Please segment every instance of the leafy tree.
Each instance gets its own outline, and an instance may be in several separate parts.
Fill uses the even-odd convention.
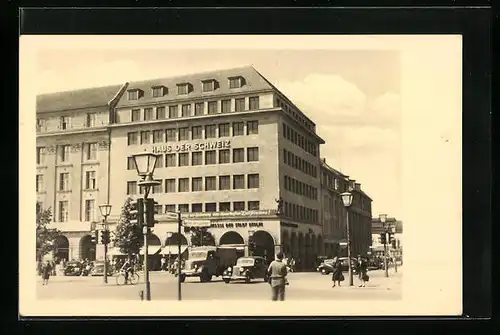
[[[114,234],[114,238],[113,242],[115,246],[119,248],[121,252],[127,255],[138,254],[140,249],[142,245],[142,227],[140,227],[131,223],[131,203],[132,199],[128,197],[123,205],[121,214],[119,222],[117,226]]]
[[[36,205],[36,257],[38,261],[42,260],[44,256],[54,250],[56,246],[54,242],[57,237],[61,235],[60,231],[54,228],[50,228],[46,227],[51,223],[52,215],[51,208],[43,210],[38,202]]]
[[[215,245],[215,240],[213,236],[210,232],[207,231],[207,228],[193,228],[191,232],[191,242],[192,246],[201,246],[206,245],[211,246]]]

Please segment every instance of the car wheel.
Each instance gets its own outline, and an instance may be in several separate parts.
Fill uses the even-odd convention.
[[[224,281],[227,285],[228,284],[230,283],[230,279],[224,279]]]
[[[324,275],[328,274],[327,273],[326,269],[322,268],[321,270],[321,274]]]
[[[251,281],[251,279],[248,275],[245,279],[245,283],[250,283]]]

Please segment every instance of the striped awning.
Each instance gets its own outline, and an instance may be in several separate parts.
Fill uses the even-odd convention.
[[[245,250],[245,245],[243,244],[225,244],[223,245],[219,245],[219,248],[236,249],[242,251],[240,250]]]
[[[161,246],[159,245],[149,245],[148,248],[148,255],[153,255],[157,253],[161,250]],[[140,255],[144,255],[145,248],[144,246],[139,250]]]
[[[161,254],[166,255],[170,254],[171,255],[177,255],[178,253],[178,246],[176,245],[168,245],[164,247],[163,246],[161,253]],[[183,253],[188,247],[187,245],[181,245],[181,253]]]

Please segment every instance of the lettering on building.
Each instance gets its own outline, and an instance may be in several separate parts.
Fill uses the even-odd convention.
[[[209,228],[256,228],[263,227],[263,222],[229,222],[225,223],[212,223]]]
[[[191,143],[180,144],[157,146],[152,146],[152,152],[156,154],[164,153],[179,152],[194,151],[205,150],[226,149],[231,148],[231,140],[225,140],[223,141],[216,141],[196,143],[191,144]]]

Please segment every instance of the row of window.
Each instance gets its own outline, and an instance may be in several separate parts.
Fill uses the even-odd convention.
[[[83,143],[83,157],[84,161],[94,161],[98,159],[98,143]],[[71,145],[59,145],[57,148],[57,159],[58,163],[69,162],[70,159]],[[41,165],[45,164],[45,147],[36,147],[36,164]]]
[[[317,145],[306,138],[300,134],[291,127],[284,123],[283,124],[283,134],[286,139],[293,143],[312,155],[317,157]]]
[[[155,168],[159,168],[193,166],[218,164],[239,163],[245,162],[245,148],[236,148],[232,150],[232,161],[231,158],[231,149],[224,149],[218,150],[218,155],[216,150],[210,150],[203,152],[201,151],[189,153],[177,153],[167,154],[156,160]],[[259,161],[259,147],[252,147],[250,148],[246,148],[246,162],[255,162]],[[135,162],[133,157],[127,157],[127,169],[131,170],[135,169]]]
[[[182,104],[181,103],[179,111],[179,105],[161,106],[155,108],[149,107],[141,109],[137,108],[130,111],[130,120],[117,120],[118,123],[127,121],[134,122],[158,120],[171,119],[182,117],[187,117],[209,115],[213,115],[221,113],[241,112],[258,110],[260,107],[260,97],[258,96],[248,97],[248,111],[246,108],[246,100],[244,97],[234,99],[234,111],[233,108],[232,99],[226,99],[218,101],[208,101],[206,104],[206,112],[205,109],[205,102],[190,103]]]
[[[96,171],[86,171],[85,174],[84,190],[93,190],[97,189],[97,184]],[[66,172],[59,174],[59,179],[57,190],[60,191],[71,191],[70,173]],[[44,176],[41,174],[36,174],[36,192],[44,192]]]
[[[300,171],[305,174],[309,175],[315,178],[317,178],[317,167],[305,160],[289,151],[285,149],[283,151],[284,163],[293,168]]]
[[[216,90],[220,86],[218,81],[214,79],[201,80],[201,88],[202,92],[211,92]],[[239,75],[235,77],[228,77],[228,85],[230,89],[241,88],[245,83],[245,79]],[[188,94],[193,91],[193,83],[180,83],[176,85],[177,87],[177,95],[184,95]],[[168,93],[168,88],[162,85],[159,85],[151,87],[151,93],[152,97],[162,97]],[[128,100],[137,100],[144,96],[144,91],[140,89],[135,88],[127,90],[128,96]]]
[[[69,116],[61,116],[59,119],[59,129],[62,130],[66,130],[72,128],[72,118]],[[96,127],[97,113],[87,113],[85,117],[85,127],[89,128]],[[47,129],[47,124],[46,119],[42,118],[37,118],[36,123],[36,131],[39,132],[45,132]]]
[[[249,210],[260,210],[260,201],[248,201],[247,203],[244,201],[235,201],[233,202],[222,202],[218,203],[212,202],[204,203],[182,204],[174,205],[176,204],[158,205],[155,206],[155,212],[158,214],[163,214],[169,212],[216,212],[240,211]]]
[[[87,200],[85,200],[84,211],[84,221],[90,222],[95,220],[96,207],[95,206],[95,200],[91,199]],[[59,201],[58,206],[58,221],[61,222],[67,222],[69,218],[69,202],[66,200],[62,201]]]
[[[232,123],[232,128],[230,123],[213,124],[202,126],[197,126],[176,128],[162,129],[150,131],[130,132],[127,135],[127,142],[129,145],[172,142],[180,141],[206,139],[226,137],[258,134],[258,129],[259,125],[258,121],[246,121],[246,133],[245,130],[245,122],[236,122]]]
[[[323,185],[328,187],[337,191],[339,191],[340,186],[340,182],[339,179],[334,176],[330,173],[328,173],[324,171],[322,174],[322,181],[321,179],[322,185]]]
[[[312,186],[295,179],[292,178],[285,175],[284,178],[284,188],[287,190],[299,195],[307,197],[311,199],[316,200],[318,199],[318,189]]]
[[[299,122],[305,126],[308,130],[314,131],[314,125],[310,122],[305,119],[299,112],[295,111],[295,108],[291,106],[284,101],[276,97],[275,104],[275,106],[282,108],[286,113],[291,115],[292,116]]]
[[[318,210],[309,208],[299,205],[287,202],[284,202],[284,217],[292,219],[296,221],[310,223],[318,223]]]
[[[259,188],[259,174],[250,174],[246,175],[242,174],[232,176],[228,175],[220,176],[194,177],[190,178],[166,179],[163,184],[156,185],[152,188],[151,192],[156,194],[163,193],[188,192],[214,191],[221,190],[225,190],[252,189]],[[127,181],[127,195],[133,195],[137,194],[138,186],[136,181]],[[139,190],[140,195],[144,193],[144,188],[140,185]]]

